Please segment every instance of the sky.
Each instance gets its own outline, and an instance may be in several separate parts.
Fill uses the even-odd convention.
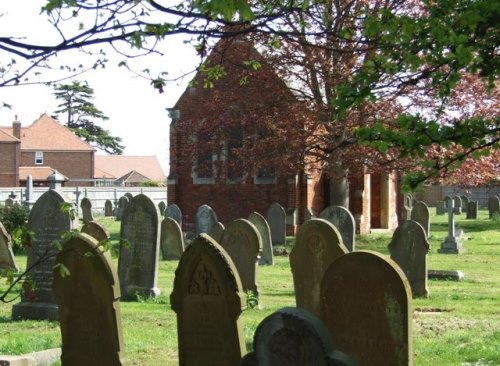
[[[150,85],[149,81],[136,76],[126,69],[116,66],[122,58],[108,52],[109,63],[104,70],[96,70],[78,77],[77,80],[86,80],[94,90],[93,104],[107,115],[110,119],[99,124],[114,136],[121,137],[125,155],[156,155],[164,171],[168,175],[169,126],[170,122],[166,108],[172,107],[184,91],[193,75],[192,73],[183,79],[168,84],[162,95]],[[31,125],[43,112],[51,116],[57,108],[58,102],[52,94],[54,88],[44,85],[24,85],[12,87],[0,87],[0,104],[9,103],[13,109],[0,108],[0,126],[10,126],[16,115],[23,126]],[[45,17],[38,15],[43,0],[29,0],[29,7],[26,1],[2,1],[0,5],[0,37],[22,34],[43,43],[49,40],[51,31],[45,23]],[[168,37],[162,48],[164,55],[150,55],[133,61],[138,69],[166,70],[172,78],[192,72],[199,61],[192,47],[183,43],[184,39],[177,37]],[[64,63],[68,60],[72,62],[85,55],[73,53],[62,53],[56,61]],[[4,63],[9,54],[0,51],[0,61]]]

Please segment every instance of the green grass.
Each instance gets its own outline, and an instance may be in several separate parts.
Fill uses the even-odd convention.
[[[465,273],[465,280],[460,282],[436,280],[429,280],[430,298],[413,299],[414,365],[419,366],[443,366],[452,365],[467,366],[500,365],[500,221],[488,220],[486,211],[480,210],[478,220],[465,220],[464,214],[457,217],[457,227],[464,229],[467,238],[464,243],[467,252],[459,255],[437,253],[440,243],[447,234],[447,216],[432,216],[430,243],[432,247],[428,257],[429,269],[460,270]],[[171,310],[169,296],[172,290],[176,261],[160,261],[158,283],[163,295],[156,299],[141,299],[137,302],[121,302],[121,318],[124,342],[123,358],[126,365],[177,365],[177,338],[175,313]],[[252,349],[252,337],[259,322],[277,309],[295,304],[292,279],[287,256],[279,256],[274,267],[264,266],[258,268],[258,279],[261,296],[259,308],[245,310],[241,317],[247,348]],[[19,354],[61,346],[58,322],[32,321],[11,321],[10,316],[12,304],[0,304],[0,354]],[[391,234],[375,234],[356,238],[357,250],[374,250],[387,255]],[[97,219],[111,231],[112,251],[115,262],[119,237],[119,223],[111,219],[102,217]],[[23,268],[26,262],[26,256],[16,256],[17,263]],[[283,248],[289,252],[293,244],[293,238],[288,238],[288,244]],[[7,287],[1,282],[0,292]]]

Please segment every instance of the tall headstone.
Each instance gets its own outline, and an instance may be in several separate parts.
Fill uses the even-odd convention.
[[[113,216],[113,205],[112,203],[109,199],[105,201],[104,209],[104,213],[105,217],[108,217]]]
[[[341,206],[329,206],[320,213],[320,217],[329,221],[338,229],[342,237],[343,243],[349,251],[355,251],[355,220],[353,216],[350,211],[345,208]]]
[[[122,219],[121,226],[121,238],[127,240],[127,246],[124,242],[120,244],[118,267],[122,298],[125,299],[135,299],[137,295],[157,297],[161,292],[157,286],[157,278],[159,254],[159,237],[160,232],[159,213],[157,207],[149,197],[143,194],[138,194],[130,201]]]
[[[297,307],[303,308],[318,317],[321,317],[320,296],[320,288],[321,280],[325,272],[332,262],[343,254],[348,253],[348,249],[343,245],[341,235],[335,226],[329,221],[322,219],[313,219],[304,223],[298,231],[295,244],[290,254],[290,264],[293,277],[296,301]]]
[[[204,233],[209,233],[212,229],[214,225],[218,222],[217,217],[213,209],[209,205],[204,204],[197,209],[195,220],[195,229],[197,234]]]
[[[311,365],[318,366],[355,366],[354,361],[343,353],[335,349],[329,331],[317,317],[303,309],[290,307],[281,309],[266,317],[258,326],[255,332],[253,343],[253,352],[246,355],[239,366],[272,366],[276,365],[297,366]]]
[[[117,275],[108,252],[103,253],[100,249],[96,240],[85,234],[77,234],[64,243],[62,251],[56,256],[54,273],[53,288],[59,309],[59,316],[62,340],[61,361],[63,365],[81,366],[94,365],[123,365],[119,354],[123,349],[119,303],[120,293]],[[70,271],[69,275],[62,277],[57,264],[62,264]]]
[[[453,197],[454,205],[454,214],[461,214],[462,212],[462,200],[460,196],[455,196]]]
[[[282,245],[286,243],[286,212],[284,208],[278,203],[273,203],[268,209],[266,215],[266,219],[270,228],[272,244],[275,245]]]
[[[335,346],[354,359],[360,366],[375,365],[409,366],[413,364],[411,290],[404,274],[396,263],[376,252],[358,251],[348,253],[338,258],[330,265],[323,278],[321,284],[322,319],[329,330]]]
[[[162,220],[161,225],[160,248],[161,246],[162,258],[165,260],[176,260],[180,259],[184,251],[184,238],[182,230],[177,221],[169,217],[167,217]]]
[[[451,205],[451,201],[453,201],[453,199],[449,196],[445,196],[443,199],[443,200],[445,204],[446,213],[448,213],[449,206]]]
[[[121,221],[124,214],[128,206],[129,202],[129,198],[127,196],[123,196],[119,198],[118,203],[116,209],[115,215],[116,221]]]
[[[491,219],[496,215],[500,215],[500,198],[497,196],[490,196],[488,200],[488,204],[489,218]]]
[[[207,234],[212,238],[218,243],[220,243],[222,238],[223,233],[225,229],[225,227],[222,223],[218,221]]]
[[[14,254],[13,254],[11,242],[11,238],[2,223],[0,221],[0,272],[3,270],[11,270],[17,272],[18,268],[15,262]]]
[[[444,215],[446,212],[446,206],[445,201],[438,201],[436,205],[436,215]]]
[[[270,230],[269,226],[267,222],[263,216],[257,212],[253,212],[249,215],[248,219],[257,229],[261,237],[262,243],[262,253],[259,262],[260,265],[274,265],[274,258]]]
[[[160,215],[161,216],[163,217],[166,207],[166,205],[164,201],[160,201],[158,204],[158,207]]]
[[[438,250],[439,253],[455,254],[463,252],[463,247],[459,237],[456,234],[455,222],[454,213],[455,212],[454,207],[454,201],[455,200],[451,199],[447,201],[448,219],[448,235],[441,244],[441,246]]]
[[[25,199],[25,204],[28,208],[30,211],[33,206],[36,200],[35,201],[33,190],[33,180],[32,175],[28,175],[26,182]]]
[[[165,217],[169,217],[175,220],[182,228],[182,213],[178,205],[174,204],[171,204],[166,207],[164,214]]]
[[[262,250],[262,241],[259,233],[256,227],[249,221],[245,219],[236,219],[228,224],[221,238],[220,244],[229,255],[233,262],[237,270],[241,280],[243,291],[252,291],[255,296],[259,295],[256,277],[258,259],[259,255]]]
[[[467,208],[467,206],[470,200],[467,195],[463,195],[461,196],[462,206],[462,211],[465,211]]]
[[[391,242],[388,247],[390,252],[390,256],[400,267],[405,274],[410,284],[412,291],[413,297],[429,297],[429,291],[427,285],[428,274],[427,257],[430,248],[425,231],[419,222],[408,220],[402,222],[394,232]]]
[[[99,244],[102,245],[111,238],[109,232],[106,227],[94,221],[91,221],[82,226],[81,232],[89,235],[95,239],[96,239]]]
[[[58,251],[52,242],[61,241],[61,234],[77,229],[77,221],[71,218],[69,214],[62,210],[62,205],[72,205],[71,200],[62,193],[56,190],[51,189],[41,195],[33,206],[28,218],[27,230],[33,232],[34,236],[31,246],[27,248],[27,268],[33,268],[26,274],[34,283],[32,290],[23,292],[20,303],[14,305],[12,309],[12,315],[14,319],[58,320],[58,309],[52,289],[52,271],[55,257]]]
[[[80,203],[80,207],[82,211],[82,219],[84,223],[89,223],[87,222],[93,221],[92,207],[92,203],[91,200],[86,197],[83,197]]]
[[[403,199],[404,201],[404,205],[403,203],[404,209],[403,213],[404,217],[404,220],[408,220],[411,218],[411,214],[413,203],[413,196],[410,194],[405,194]]]
[[[206,234],[200,234],[186,250],[175,272],[175,277],[173,291],[170,297],[172,309],[176,312],[177,318],[179,365],[184,366],[200,365],[227,366],[237,365],[242,357],[246,352],[245,338],[243,334],[242,324],[239,318],[242,310],[246,308],[246,299],[238,273],[231,259],[224,249]]]
[[[411,215],[411,220],[418,222],[422,227],[424,230],[427,237],[431,236],[430,235],[430,214],[428,206],[423,202],[421,201],[417,201],[413,207]]]
[[[129,192],[125,193],[124,196],[128,198],[129,201],[135,196],[131,193]]]
[[[467,204],[466,215],[466,219],[477,219],[478,205],[478,201],[469,201]]]

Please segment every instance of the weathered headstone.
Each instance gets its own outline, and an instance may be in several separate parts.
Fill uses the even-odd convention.
[[[233,262],[237,270],[241,280],[243,291],[252,291],[256,297],[259,293],[256,278],[257,266],[259,255],[262,250],[262,243],[260,235],[256,227],[249,221],[245,219],[236,219],[228,224],[222,236],[220,244],[229,255]]]
[[[201,365],[214,366],[230,366],[237,365],[242,357],[246,352],[245,338],[239,316],[246,307],[246,297],[242,289],[240,278],[232,260],[223,248],[206,234],[200,234],[186,250],[180,261],[176,270],[173,291],[170,297],[172,309],[177,313],[179,366]]]
[[[95,239],[96,239],[98,243],[102,243],[110,239],[110,235],[109,232],[106,227],[94,221],[91,221],[87,223],[82,227],[81,232],[89,235]]]
[[[341,206],[329,206],[320,213],[320,217],[329,221],[338,229],[342,237],[343,243],[349,251],[355,251],[355,221],[353,215],[345,208]]]
[[[204,204],[198,208],[196,213],[195,220],[195,229],[197,234],[210,232],[215,224],[218,222],[217,217],[213,209],[209,205]]]
[[[317,317],[303,309],[297,308],[283,308],[273,313],[264,319],[256,329],[253,342],[253,352],[247,354],[239,366],[272,366],[276,365],[297,366],[311,365],[318,366],[343,366],[356,365],[352,359],[334,348],[331,337],[327,328]]]
[[[445,201],[438,201],[436,205],[436,215],[444,215],[446,212],[446,206]]]
[[[441,246],[438,250],[439,253],[450,253],[455,254],[459,253],[463,251],[463,247],[460,238],[456,234],[455,222],[454,213],[454,201],[455,200],[451,199],[447,201],[448,219],[448,235],[441,244]]]
[[[176,260],[180,259],[184,251],[184,238],[182,230],[177,221],[172,218],[167,217],[162,220],[161,225],[160,248],[161,246],[162,258],[165,260]]]
[[[461,214],[462,212],[462,200],[460,196],[455,196],[453,197],[454,205],[454,214]]]
[[[274,203],[268,208],[266,215],[266,219],[270,228],[272,243],[274,245],[282,245],[286,243],[286,212],[284,208],[278,203]]]
[[[124,214],[128,206],[129,202],[129,198],[125,196],[123,196],[119,198],[118,203],[116,209],[115,215],[116,221],[121,221]]]
[[[0,221],[0,270],[12,270],[17,272],[18,268],[15,262],[14,254],[13,254],[11,242],[11,238],[2,223]]]
[[[85,197],[81,199],[80,207],[82,211],[82,217],[83,223],[87,223],[94,220],[93,219],[92,208],[92,204],[91,200],[86,197]]]
[[[413,207],[411,215],[411,220],[418,222],[422,227],[424,230],[427,237],[431,236],[430,235],[430,214],[428,206],[423,202],[421,201],[417,201]]]
[[[225,229],[225,227],[222,223],[218,221],[207,234],[212,238],[218,243],[222,242],[221,241],[222,236]]]
[[[257,229],[261,237],[262,243],[262,253],[259,262],[260,265],[274,265],[274,260],[272,244],[270,229],[268,224],[264,217],[260,214],[256,212],[252,212],[249,216],[248,219]]]
[[[462,205],[462,211],[465,211],[470,200],[466,195],[462,195],[461,197]]]
[[[138,194],[130,201],[122,219],[121,226],[121,238],[127,240],[128,246],[121,242],[119,253],[118,270],[120,282],[122,299],[135,299],[137,295],[157,297],[161,292],[157,287],[157,280],[159,249],[159,213],[157,208],[153,201],[147,196],[143,194]]]
[[[466,218],[467,219],[477,219],[478,205],[478,201],[470,201],[467,203]]]
[[[500,215],[500,198],[497,196],[490,196],[488,200],[488,204],[489,218],[491,219],[496,215]]]
[[[94,365],[123,365],[119,355],[123,348],[119,303],[120,293],[117,275],[108,252],[103,253],[99,248],[96,240],[85,234],[77,234],[64,243],[62,251],[58,254],[55,263],[53,286],[54,293],[59,307],[59,314],[62,342],[61,361],[63,365],[81,366]],[[62,277],[58,264],[64,265],[69,271],[69,275]]]
[[[13,207],[16,205],[17,201],[10,197],[9,197],[5,200],[4,204],[4,208],[8,211]]]
[[[338,258],[330,265],[323,278],[321,284],[322,319],[329,330],[335,346],[354,359],[361,366],[376,365],[408,366],[413,364],[411,290],[405,275],[394,261],[384,258],[380,253],[365,251],[349,252]]]
[[[290,264],[293,277],[296,301],[296,306],[305,309],[318,317],[321,317],[320,296],[320,290],[321,280],[326,270],[335,259],[348,252],[348,249],[343,245],[340,233],[332,223],[323,219],[312,219],[303,224],[297,234],[296,242],[290,254]]]
[[[108,217],[113,216],[113,205],[111,201],[110,200],[106,200],[105,202],[104,209],[104,213],[105,217]]]
[[[163,217],[166,207],[166,205],[164,201],[160,201],[158,204],[158,206],[159,212],[161,217]]]
[[[445,203],[446,214],[447,212],[448,214],[448,209],[451,204],[451,200],[452,201],[454,200],[449,196],[445,196],[443,199],[443,200]]]
[[[129,202],[134,196],[132,193],[128,192],[123,195],[129,199]]]
[[[182,213],[178,205],[174,204],[171,204],[166,207],[164,214],[164,217],[169,217],[177,221],[177,222],[182,228]]]
[[[52,269],[58,249],[53,245],[53,241],[61,241],[61,234],[77,229],[77,222],[67,212],[63,212],[62,205],[71,206],[72,201],[61,192],[51,189],[40,196],[30,211],[26,230],[33,232],[34,236],[31,246],[27,248],[27,268],[33,268],[26,274],[33,282],[34,286],[31,290],[23,292],[20,303],[14,305],[12,309],[12,315],[14,319],[58,320],[58,309],[52,289]]]
[[[391,242],[388,247],[390,252],[390,256],[400,267],[405,274],[410,284],[412,291],[413,297],[429,297],[429,291],[427,285],[428,272],[427,257],[430,248],[425,231],[419,222],[407,220],[400,223],[400,224],[393,234]]]
[[[410,194],[405,194],[403,199],[404,201],[403,207],[404,205],[403,218],[405,220],[409,220],[411,217],[411,213],[413,205],[413,196]]]
[[[36,201],[34,197],[33,186],[33,180],[32,175],[28,175],[27,178],[26,182],[25,197],[25,201],[24,203],[28,208],[30,211],[33,206],[35,202]]]

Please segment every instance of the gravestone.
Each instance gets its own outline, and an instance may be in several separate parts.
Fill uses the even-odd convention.
[[[404,209],[403,214],[404,218],[402,219],[406,220],[409,220],[411,217],[411,213],[413,205],[413,196],[410,194],[404,194],[403,201],[404,199],[404,205],[403,203]]]
[[[164,201],[160,201],[158,204],[158,208],[159,210],[160,216],[163,216],[166,208],[166,205]]]
[[[467,219],[477,219],[478,205],[478,201],[470,201],[467,203],[466,218]]]
[[[272,244],[275,245],[284,245],[286,242],[286,212],[284,208],[278,203],[274,203],[268,208],[266,215],[266,219],[270,228]]]
[[[81,199],[80,207],[82,211],[82,217],[83,223],[87,223],[91,221],[93,221],[92,208],[92,204],[91,200],[86,197],[85,197]]]
[[[115,215],[116,221],[121,221],[124,214],[128,206],[129,202],[129,198],[127,196],[123,196],[119,198],[117,206]]]
[[[463,195],[461,196],[462,206],[462,211],[465,211],[470,200],[467,196]]]
[[[233,366],[238,364],[241,358],[246,352],[245,338],[239,316],[246,307],[246,297],[243,291],[239,276],[233,262],[224,249],[206,234],[200,234],[186,250],[180,261],[175,273],[173,291],[170,297],[171,305],[177,316],[179,366],[205,365],[212,366]]]
[[[4,204],[4,208],[7,212],[14,207],[17,203],[13,198],[9,197],[5,200]]]
[[[102,245],[106,241],[110,240],[110,236],[109,232],[106,227],[94,221],[92,221],[87,223],[82,227],[81,232],[89,235],[95,239],[96,239],[98,243]]]
[[[497,196],[490,196],[488,200],[488,204],[489,218],[491,219],[496,215],[500,215],[500,198]]]
[[[460,237],[456,235],[455,221],[454,214],[455,210],[454,209],[454,201],[455,200],[451,199],[447,201],[448,219],[448,234],[445,238],[441,244],[441,246],[438,250],[439,253],[452,254],[456,254],[461,253],[464,249],[461,242]]]
[[[252,291],[255,296],[259,295],[256,277],[258,259],[262,249],[262,241],[259,233],[256,227],[249,221],[245,219],[236,219],[228,224],[221,238],[220,244],[228,254],[232,260],[237,270],[242,284],[243,292]]]
[[[128,199],[130,203],[130,200],[134,197],[132,193],[128,192],[123,195],[128,198]]]
[[[331,337],[327,328],[316,316],[302,309],[287,307],[279,310],[266,317],[258,326],[255,332],[253,342],[253,352],[246,355],[239,366],[273,366],[277,365],[296,366],[312,365],[317,366],[352,366],[356,365],[352,359],[334,348]]]
[[[454,205],[454,214],[461,214],[462,212],[462,200],[460,196],[455,196],[453,197]]]
[[[0,221],[0,274],[2,270],[11,270],[17,272],[18,268],[15,262],[14,254],[13,254],[11,242],[11,238],[2,223]]]
[[[25,195],[25,199],[24,203],[28,208],[30,211],[33,206],[35,202],[36,201],[34,197],[33,186],[33,180],[32,175],[28,175],[27,177],[26,184]]]
[[[180,259],[184,251],[184,239],[182,230],[178,223],[172,218],[167,217],[162,220],[161,225],[160,248],[161,246],[162,258],[165,260],[176,260]]]
[[[343,245],[341,235],[335,226],[329,221],[322,219],[313,219],[304,223],[299,230],[296,237],[296,242],[289,256],[291,269],[293,277],[296,301],[297,307],[303,308],[318,317],[321,317],[320,298],[320,290],[321,280],[326,270],[335,259],[348,252],[348,249]]]
[[[412,291],[413,297],[429,297],[429,291],[427,285],[428,274],[427,257],[430,248],[425,231],[419,222],[409,220],[405,220],[399,225],[393,234],[392,239],[388,247],[391,259],[397,263],[405,274],[410,284]]]
[[[444,201],[438,201],[436,205],[436,215],[444,215],[446,212],[446,205]]]
[[[77,234],[64,243],[62,251],[57,255],[55,263],[64,265],[69,271],[69,275],[62,277],[58,267],[55,267],[53,275],[53,288],[59,309],[59,314],[62,342],[62,347],[61,359],[62,365],[82,366],[93,365],[123,365],[119,355],[123,348],[123,344],[121,332],[120,309],[119,303],[120,293],[117,275],[108,251],[103,253],[98,246],[98,242],[93,238],[85,234]]]
[[[182,213],[178,205],[174,204],[171,204],[166,207],[164,214],[165,217],[168,217],[174,219],[182,228]]]
[[[311,219],[316,218],[316,215],[312,209],[313,208],[307,208],[304,214],[304,221],[307,221]]]
[[[353,216],[350,211],[345,208],[341,206],[329,206],[320,213],[320,217],[329,221],[337,228],[341,235],[343,243],[349,251],[355,251],[355,221]]]
[[[27,248],[27,268],[33,268],[26,274],[34,283],[32,290],[23,292],[20,303],[14,305],[12,309],[12,317],[15,319],[58,320],[58,310],[52,289],[52,269],[58,249],[53,245],[53,241],[61,241],[61,235],[77,228],[77,220],[72,219],[68,213],[62,211],[62,205],[72,206],[71,200],[61,192],[51,189],[41,195],[33,206],[28,218],[27,230],[32,231],[34,236],[31,246]]]
[[[217,217],[213,209],[209,205],[204,204],[198,208],[196,213],[195,220],[195,226],[196,234],[205,233],[209,233],[217,222],[218,222]]]
[[[262,253],[259,262],[260,265],[274,265],[274,259],[270,229],[268,224],[264,217],[260,214],[256,212],[252,212],[249,216],[248,219],[257,229],[261,237],[262,243]]]
[[[418,222],[422,227],[424,230],[427,237],[431,236],[430,235],[430,214],[428,206],[423,202],[421,201],[417,201],[413,207],[411,215],[411,220]]]
[[[159,249],[159,213],[157,208],[153,201],[147,196],[143,194],[138,194],[130,201],[122,219],[121,226],[121,238],[127,240],[128,246],[121,242],[119,251],[118,270],[120,282],[122,299],[135,299],[137,295],[148,297],[150,296],[155,297],[159,295],[160,291],[157,287],[157,280]]]
[[[113,205],[111,201],[106,199],[104,209],[104,213],[105,217],[108,217],[113,216]]]
[[[222,242],[221,241],[222,236],[225,229],[225,227],[222,223],[218,221],[207,234],[212,238],[218,243]]]
[[[443,200],[445,203],[446,214],[447,212],[448,214],[448,209],[451,204],[451,200],[452,201],[454,200],[449,196],[445,196],[443,199]]]
[[[323,278],[321,284],[322,319],[329,330],[335,346],[354,359],[360,366],[377,365],[408,366],[413,364],[411,290],[405,275],[395,262],[376,252],[358,251],[348,253],[338,258],[330,265]]]

